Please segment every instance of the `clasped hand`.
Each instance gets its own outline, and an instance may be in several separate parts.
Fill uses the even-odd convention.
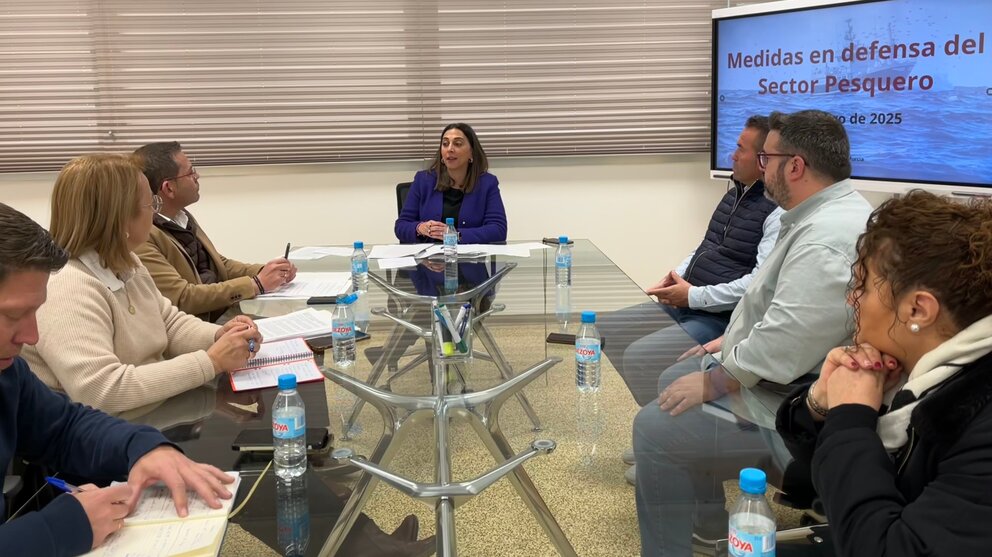
[[[664,278],[657,283],[646,290],[646,294],[656,296],[659,301],[664,304],[675,307],[689,307],[689,292],[691,285],[673,270],[668,273]]]
[[[261,347],[263,339],[257,327],[251,319],[246,316],[240,315],[234,317],[220,328],[215,335],[215,343],[206,351],[218,374],[240,368],[245,366],[250,358],[254,356]],[[254,343],[254,352],[250,349]]]
[[[878,350],[870,344],[864,343],[855,346],[839,347],[831,350],[826,357],[812,395],[819,406],[828,409],[845,404],[861,404],[879,410],[881,406],[884,393],[898,384],[903,370],[902,364],[895,358]]]
[[[417,225],[417,233],[424,237],[434,238],[432,239],[442,240],[446,229],[446,224],[442,222],[431,220],[427,221],[423,221]]]

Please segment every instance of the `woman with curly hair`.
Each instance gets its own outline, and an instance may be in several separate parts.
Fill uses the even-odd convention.
[[[777,426],[796,460],[810,465],[814,487],[823,501],[837,555],[986,555],[992,545],[992,395],[992,199],[962,204],[921,191],[914,191],[902,197],[891,199],[875,210],[859,242],[849,297],[855,316],[855,345],[830,351],[817,381],[788,398],[779,411]]]

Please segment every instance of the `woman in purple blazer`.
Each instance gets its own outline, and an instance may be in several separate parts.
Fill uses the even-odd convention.
[[[496,177],[488,172],[487,157],[473,129],[465,123],[454,123],[444,128],[439,148],[429,170],[417,172],[399,218],[395,221],[394,232],[402,244],[443,240],[445,218],[454,217],[461,243],[504,243],[507,236],[506,216]]]

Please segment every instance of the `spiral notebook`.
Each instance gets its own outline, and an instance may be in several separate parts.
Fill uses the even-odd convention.
[[[323,376],[320,372],[314,359],[314,354],[302,338],[292,338],[274,342],[264,342],[255,357],[243,368],[233,371],[229,376],[234,392],[278,386],[278,376],[284,374],[295,374],[299,383],[323,380]]]

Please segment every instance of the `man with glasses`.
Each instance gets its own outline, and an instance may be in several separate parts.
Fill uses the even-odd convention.
[[[604,335],[610,337],[614,345],[625,337],[633,341],[625,349],[621,343],[622,356],[619,360],[621,372],[633,381],[643,377],[653,385],[664,366],[664,361],[673,343],[679,344],[686,333],[699,344],[706,344],[723,335],[732,311],[751,282],[753,275],[773,248],[778,235],[782,210],[765,195],[765,187],[757,160],[768,132],[768,117],[755,115],[748,118],[737,140],[737,147],[732,156],[733,188],[728,189],[714,211],[701,243],[672,271],[646,290],[647,294],[656,296],[662,307],[679,325],[659,329],[643,325],[657,320],[657,309],[653,303],[640,304],[603,317],[600,327]],[[635,469],[632,465],[624,475],[628,483],[635,484]],[[633,450],[627,449],[621,459],[628,464],[634,464]]]
[[[766,194],[784,209],[778,240],[737,305],[712,362],[691,358],[664,371],[659,381],[659,399],[644,406],[634,420],[633,437],[636,465],[636,498],[642,541],[642,555],[689,555],[726,536],[727,517],[723,497],[723,482],[744,466],[767,466],[769,455],[780,468],[788,461],[788,453],[774,429],[774,413],[788,392],[798,383],[811,381],[830,348],[849,343],[850,308],[846,305],[846,293],[857,240],[871,212],[871,206],[851,185],[850,147],[844,128],[836,118],[822,111],[810,110],[790,114],[772,113],[769,133],[757,160],[763,171]],[[723,420],[701,407],[708,401],[722,402],[751,423]]]
[[[199,175],[178,142],[159,142],[145,145],[133,153],[148,180],[153,193],[161,199],[149,240],[136,253],[148,269],[160,291],[181,310],[214,322],[233,304],[276,289],[295,278],[297,268],[285,258],[275,259],[264,265],[243,263],[222,256],[187,209],[200,198]]]

